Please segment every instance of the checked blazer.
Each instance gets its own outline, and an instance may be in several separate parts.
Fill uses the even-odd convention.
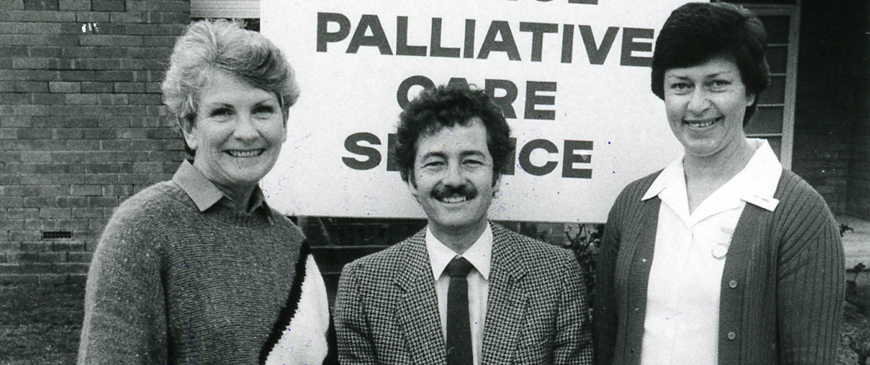
[[[579,266],[570,251],[531,239],[510,231],[492,223],[493,251],[481,359],[480,364],[592,364],[591,330],[586,307],[586,293]],[[433,277],[425,244],[425,228],[409,238],[383,251],[366,256],[345,266],[341,275],[335,307],[335,322],[340,362],[345,365],[356,364],[445,364],[445,342],[442,334]]]

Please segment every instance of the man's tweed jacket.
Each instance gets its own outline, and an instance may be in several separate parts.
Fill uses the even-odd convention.
[[[570,251],[533,240],[510,231],[492,223],[493,234],[492,269],[489,280],[489,290],[480,364],[592,364],[591,330],[587,315],[586,294],[579,266]],[[335,311],[335,322],[341,364],[445,364],[445,342],[442,334],[433,277],[425,244],[425,229],[404,241],[385,250],[357,260],[345,266],[340,279]]]

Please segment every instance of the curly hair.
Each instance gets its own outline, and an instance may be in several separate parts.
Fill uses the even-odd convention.
[[[187,123],[192,126],[196,119],[198,93],[207,83],[213,72],[224,72],[239,78],[253,86],[275,94],[281,104],[283,117],[286,123],[288,109],[296,102],[299,92],[293,69],[276,46],[261,34],[243,29],[240,23],[220,19],[197,21],[188,27],[186,33],[177,39],[170,60],[170,65],[162,84],[163,102],[175,116],[181,128]]]
[[[758,95],[767,88],[770,79],[768,66],[765,56],[767,45],[767,34],[763,24],[759,18],[747,9],[736,5],[725,3],[688,3],[674,10],[664,24],[656,41],[652,62],[651,81],[651,88],[654,94],[664,100],[664,73],[670,69],[696,66],[717,58],[723,58],[733,61],[739,70],[747,93],[756,95],[756,102],[746,108],[743,125],[748,124],[757,109]]]
[[[395,151],[396,162],[403,180],[408,182],[411,177],[416,156],[417,143],[421,137],[430,135],[443,128],[459,125],[468,126],[474,118],[478,118],[484,125],[487,133],[487,147],[493,159],[493,172],[494,182],[506,171],[510,155],[513,149],[510,139],[510,129],[500,108],[483,90],[466,86],[443,85],[422,91],[404,110],[400,115],[400,119],[397,129],[397,141]]]

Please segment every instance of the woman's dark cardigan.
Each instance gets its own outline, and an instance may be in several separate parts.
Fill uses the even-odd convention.
[[[781,202],[772,212],[747,203],[736,227],[726,261],[721,283],[718,364],[832,364],[836,362],[845,286],[844,254],[836,222],[821,196],[798,176],[784,170],[774,195]],[[653,257],[660,201],[657,197],[642,201],[643,196],[658,175],[656,173],[629,184],[620,194],[610,212],[598,258],[593,327],[597,364],[639,364],[644,327],[648,280]]]

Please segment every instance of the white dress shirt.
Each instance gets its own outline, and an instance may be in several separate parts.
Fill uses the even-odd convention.
[[[450,277],[445,271],[446,267],[454,257],[461,256],[470,262],[474,267],[467,277],[468,287],[468,297],[473,359],[475,364],[480,364],[484,323],[488,293],[488,281],[490,270],[493,236],[491,226],[487,224],[486,229],[467,251],[459,255],[436,238],[428,228],[425,237],[426,245],[434,278],[442,331],[446,342],[447,299]]]
[[[682,156],[664,169],[644,196],[643,201],[658,196],[662,202],[659,213],[653,260],[649,276],[641,361],[643,365],[660,364],[717,364],[720,290],[722,275],[732,234],[747,202],[772,211],[778,202],[773,196],[782,172],[782,167],[766,140],[749,139],[750,146],[756,150],[747,165],[736,175],[708,197],[690,214]]]

